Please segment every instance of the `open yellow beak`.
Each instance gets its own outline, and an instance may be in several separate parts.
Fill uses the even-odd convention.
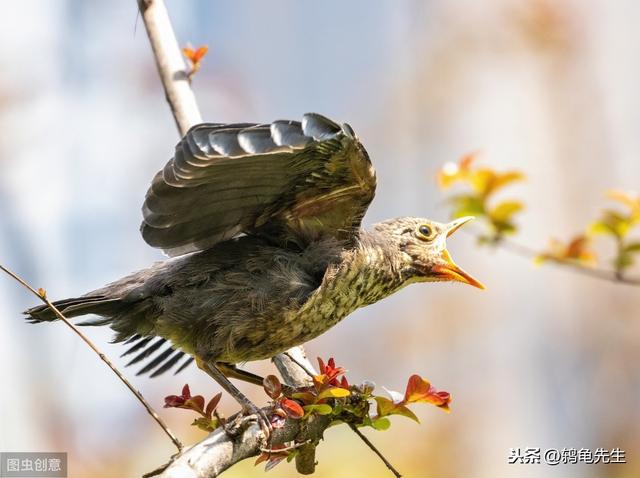
[[[461,268],[454,262],[446,249],[441,254],[442,263],[435,266],[432,270],[438,274],[442,279],[461,282],[481,289],[485,289],[484,285]],[[446,225],[447,238],[463,225],[474,218],[470,216],[457,219],[451,222]]]

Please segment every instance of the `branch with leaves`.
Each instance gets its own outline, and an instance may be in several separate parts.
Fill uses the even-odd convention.
[[[452,399],[450,393],[436,390],[429,382],[418,375],[413,375],[409,378],[404,395],[393,391],[387,391],[389,397],[375,394],[375,385],[369,381],[359,385],[351,385],[347,379],[343,367],[337,367],[332,357],[326,364],[318,358],[320,373],[313,376],[311,383],[296,387],[285,386],[275,375],[265,376],[263,388],[271,403],[263,410],[269,418],[274,431],[267,449],[260,445],[265,441],[261,430],[255,423],[235,437],[235,431],[245,419],[239,415],[226,420],[215,412],[220,399],[219,393],[207,402],[202,395],[193,396],[188,385],[184,386],[180,395],[171,395],[165,398],[165,407],[190,410],[197,415],[191,424],[205,431],[214,431],[204,440],[183,452],[166,470],[162,476],[166,478],[180,477],[203,478],[215,477],[239,460],[258,455],[255,465],[265,462],[265,469],[269,470],[282,461],[298,461],[307,447],[318,445],[326,428],[346,423],[378,454],[395,476],[402,476],[394,468],[359,430],[367,427],[379,431],[387,430],[391,426],[390,416],[398,415],[419,421],[410,406],[417,403],[428,403],[448,411]],[[215,427],[223,424],[225,433]]]
[[[583,232],[566,241],[551,238],[547,248],[539,250],[519,244],[510,238],[518,231],[516,217],[524,208],[522,201],[514,199],[497,200],[496,195],[506,187],[526,179],[521,171],[508,171],[500,172],[484,166],[477,166],[477,154],[468,154],[457,163],[447,163],[438,172],[438,184],[445,192],[458,186],[458,191],[447,198],[452,207],[452,217],[473,216],[480,218],[485,229],[477,235],[479,244],[500,247],[531,259],[538,265],[550,262],[568,267],[573,271],[596,278],[631,285],[640,286],[640,278],[627,277],[627,273],[640,253],[640,239],[632,234],[640,223],[640,194],[616,190],[609,191],[606,196],[617,203],[619,207],[603,209],[599,218],[586,227]],[[611,265],[611,269],[597,267],[598,259],[592,245],[596,237],[608,238],[615,243],[615,255],[607,260]]]

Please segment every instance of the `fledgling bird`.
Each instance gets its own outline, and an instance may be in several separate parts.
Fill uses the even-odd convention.
[[[375,172],[365,150],[348,124],[340,125],[318,114],[305,114],[302,121],[276,121],[270,124],[200,124],[190,129],[176,147],[174,156],[153,180],[143,206],[142,236],[150,246],[161,248],[173,257],[79,297],[53,303],[67,318],[90,314],[100,316],[81,325],[109,325],[116,333],[114,341],[131,344],[125,355],[138,352],[129,364],[151,359],[139,372],[156,376],[176,366],[180,371],[194,359],[248,410],[255,413],[256,407],[233,386],[227,376],[261,384],[261,378],[237,368],[235,364],[269,358],[320,335],[359,307],[367,306],[414,282],[456,281],[482,288],[481,284],[454,263],[446,250],[446,238],[471,218],[462,218],[444,225],[424,218],[404,217],[384,221],[365,231],[359,225],[375,193]],[[54,313],[44,305],[25,311],[34,322],[56,320]]]

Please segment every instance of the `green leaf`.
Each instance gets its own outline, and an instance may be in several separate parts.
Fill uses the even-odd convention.
[[[451,197],[450,202],[454,205],[453,217],[476,216],[484,216],[486,213],[484,203],[482,199],[474,195],[469,195],[463,194]]]
[[[374,420],[372,420],[371,425],[373,428],[379,431],[384,431],[388,429],[391,425],[391,423],[389,419],[385,417],[381,417]]]
[[[288,461],[286,462],[291,462],[299,453],[300,450],[297,448],[294,449],[288,452],[286,460]]]
[[[611,235],[620,238],[624,238],[627,234],[632,226],[630,217],[626,217],[615,211],[611,210],[604,211],[601,219],[591,224],[588,230],[593,234],[600,234]]]
[[[618,255],[614,261],[614,264],[617,270],[623,270],[633,265],[633,259],[632,255],[625,252],[623,252]]]
[[[215,418],[210,419],[203,417],[201,417],[194,420],[191,424],[192,426],[196,426],[200,429],[207,432],[211,432],[215,430],[218,426],[218,420]]]
[[[326,404],[313,404],[309,405],[305,405],[303,408],[305,413],[309,413],[314,412],[319,415],[328,415],[332,413],[334,409],[330,405]]]
[[[318,396],[317,400],[320,400],[330,398],[343,398],[351,395],[350,391],[346,389],[338,387],[332,387],[322,391]]]

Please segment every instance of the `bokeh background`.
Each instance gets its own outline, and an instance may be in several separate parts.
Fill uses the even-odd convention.
[[[450,210],[433,180],[438,167],[470,151],[481,151],[481,161],[498,169],[522,169],[529,179],[509,191],[528,205],[520,220],[519,241],[542,249],[550,237],[569,237],[598,215],[607,188],[640,189],[640,3],[633,0],[537,0],[323,1],[167,1],[180,43],[208,44],[211,49],[193,83],[204,117],[210,121],[269,121],[315,111],[350,122],[367,147],[378,171],[379,188],[365,224],[393,216],[418,215],[446,221]],[[637,288],[596,280],[554,267],[533,268],[531,262],[503,251],[478,248],[470,235],[456,234],[448,247],[456,261],[487,284],[487,292],[456,285],[415,285],[348,318],[306,347],[310,356],[332,357],[348,368],[350,381],[374,380],[378,385],[402,391],[408,376],[416,371],[455,396],[451,415],[429,406],[416,407],[421,426],[398,416],[388,432],[366,432],[407,477],[640,477],[640,295]],[[139,237],[140,207],[151,178],[170,156],[178,137],[160,86],[145,32],[134,1],[2,1],[0,26],[0,261],[55,298],[77,295],[162,258]],[[0,278],[0,451],[68,451],[71,477],[138,476],[164,462],[173,451],[171,444],[124,387],[70,331],[60,324],[29,326],[19,316],[35,299],[7,278]],[[382,464],[345,426],[329,430],[318,452],[318,477],[391,476]],[[621,447],[627,451],[627,465],[508,465],[509,447]],[[194,368],[152,380],[124,372],[157,408],[188,381],[194,391],[211,397],[219,387]],[[185,443],[204,436],[190,426],[191,416],[182,409],[159,411]],[[110,330],[92,329],[86,332],[122,367],[121,347],[109,344]],[[226,474],[230,477],[263,476],[248,460]],[[295,476],[293,464],[281,464],[269,473],[274,477]],[[254,400],[265,401],[262,391],[240,385]],[[250,364],[252,370],[268,374],[270,363]],[[225,396],[222,410],[232,413],[236,406]]]

